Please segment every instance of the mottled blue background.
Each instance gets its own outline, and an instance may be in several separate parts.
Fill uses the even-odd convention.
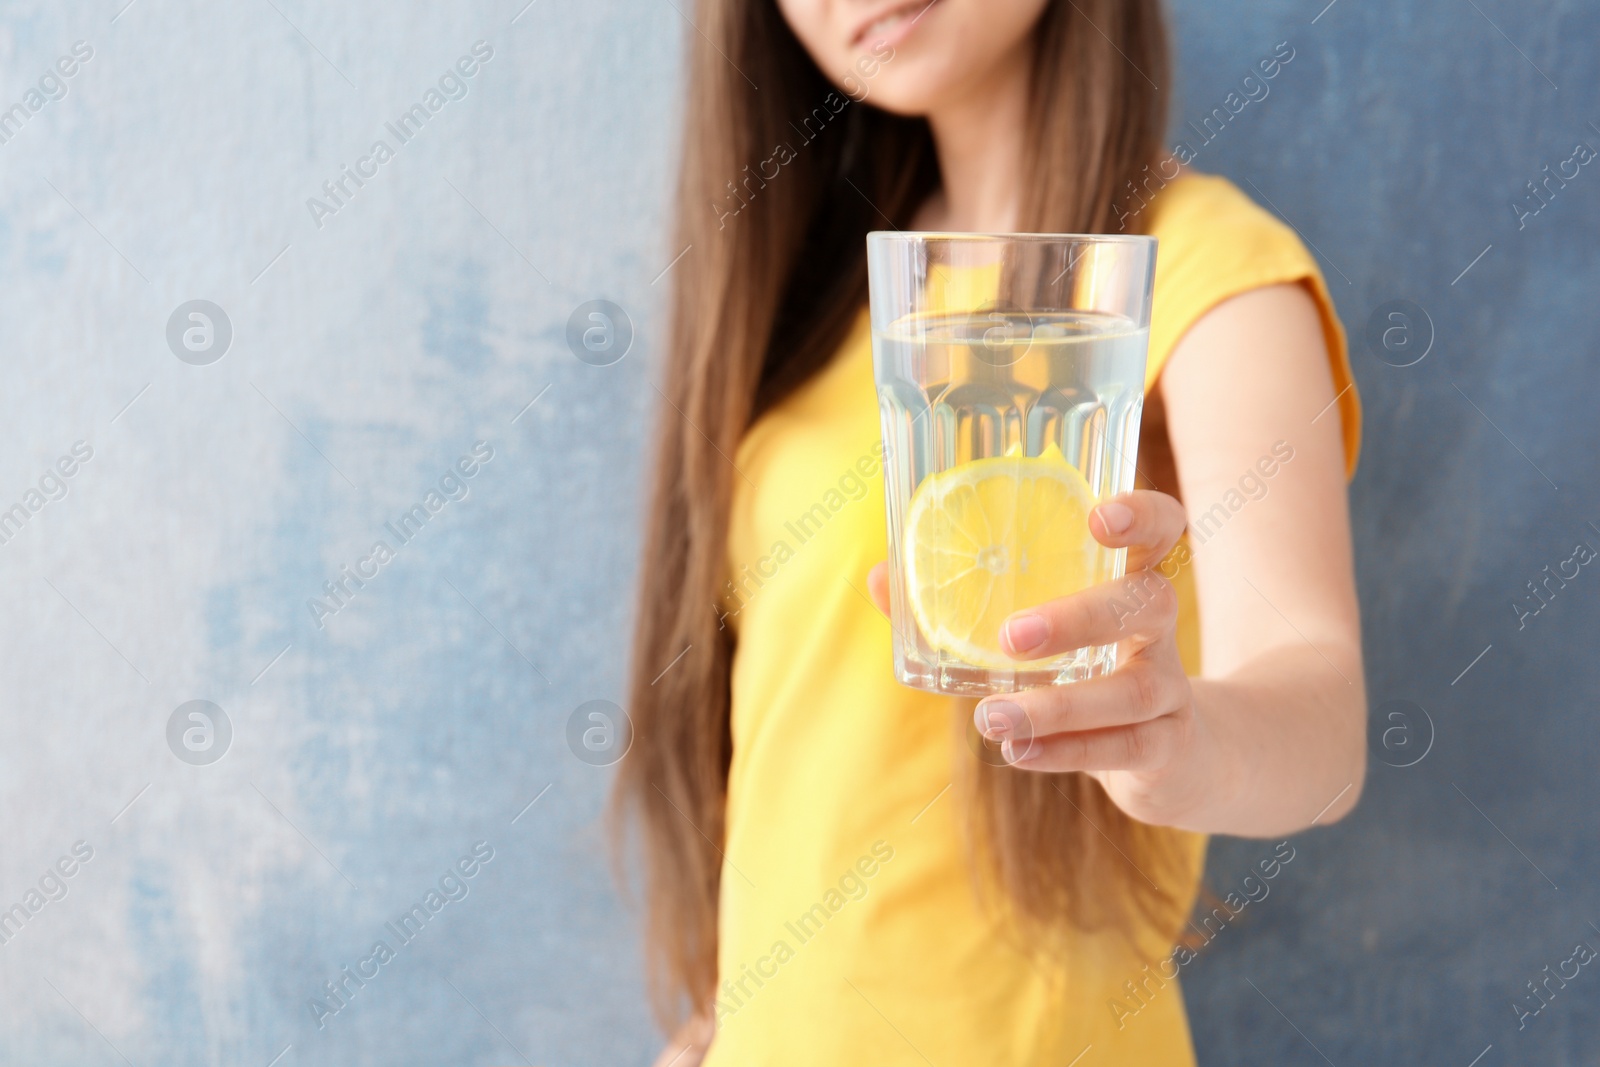
[[[94,455],[0,552],[0,907],[19,900],[80,839],[94,854],[0,951],[0,1062],[63,1064],[644,1064],[658,1043],[643,1009],[635,921],[610,884],[598,821],[608,774],[569,754],[565,722],[582,701],[622,698],[640,489],[671,249],[665,239],[684,21],[671,2],[361,2],[122,0],[67,7],[18,0],[0,10],[0,108],[17,101],[79,39],[94,55],[0,150],[0,508],[10,507],[79,439]],[[1266,198],[1316,246],[1347,324],[1368,422],[1353,498],[1373,702],[1411,700],[1432,717],[1432,747],[1415,767],[1374,766],[1365,802],[1350,821],[1296,837],[1297,859],[1193,967],[1187,990],[1201,1062],[1459,1064],[1593,1062],[1600,1053],[1600,975],[1585,971],[1519,1033],[1511,999],[1583,937],[1599,946],[1596,777],[1600,575],[1587,569],[1520,632],[1511,602],[1600,523],[1595,316],[1600,169],[1587,167],[1519,232],[1510,200],[1581,140],[1600,147],[1595,9],[1491,0],[1245,4],[1184,1],[1174,11],[1181,51],[1178,122],[1208,113],[1282,40],[1296,58],[1195,160]],[[469,887],[319,1030],[307,1002],[480,840],[495,850]],[[481,439],[494,460],[322,630],[305,605]],[[480,38],[495,55],[336,215],[315,224],[304,204]],[[613,367],[580,363],[563,342],[568,314],[596,297],[622,304],[638,331],[632,352]],[[1437,337],[1421,364],[1386,366],[1359,339],[1374,308],[1401,297],[1424,307]],[[220,363],[190,367],[166,347],[167,317],[197,297],[225,308],[235,339]],[[167,750],[167,717],[192,698],[224,707],[235,737],[220,763],[190,767]],[[1218,841],[1209,880],[1224,893],[1265,846]]]

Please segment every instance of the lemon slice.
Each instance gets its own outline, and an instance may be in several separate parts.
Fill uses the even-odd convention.
[[[925,638],[937,649],[976,667],[1018,668],[1029,664],[1006,655],[999,642],[1000,625],[1012,613],[1088,587],[1094,579],[1099,547],[1088,530],[1087,518],[1096,498],[1083,477],[1052,442],[1038,458],[1014,454],[971,461],[928,476],[914,492],[908,511],[905,536],[906,584],[912,613]]]

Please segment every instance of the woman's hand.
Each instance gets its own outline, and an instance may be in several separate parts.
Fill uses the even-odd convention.
[[[1187,520],[1181,503],[1165,493],[1137,490],[1102,503],[1090,513],[1089,531],[1105,547],[1128,549],[1127,576],[1011,615],[1001,627],[1000,646],[1017,660],[1040,659],[1095,645],[1119,645],[1118,667],[1108,676],[983,699],[975,708],[975,726],[984,737],[1000,743],[1003,757],[1017,769],[1056,772],[1078,770],[1094,774],[1120,808],[1139,820],[1166,825],[1178,821],[1215,774],[1199,774],[1209,739],[1196,713],[1189,680],[1181,663],[1176,640],[1177,600],[1171,584],[1155,569],[1182,535]],[[887,603],[887,570],[881,563],[869,576],[869,588],[882,609]]]
[[[711,1018],[704,1014],[693,1016],[675,1033],[653,1063],[653,1067],[699,1067],[708,1051],[715,1034],[715,1027]]]
[[[1227,523],[1180,560],[1192,569],[1201,600],[1199,624],[1203,658],[1194,678],[1185,678],[1177,655],[1173,592],[1155,568],[1185,528],[1178,502],[1163,494],[1137,491],[1097,507],[1090,528],[1099,543],[1129,548],[1129,578],[1022,612],[1045,637],[1023,659],[1116,640],[1121,647],[1118,670],[1105,677],[984,700],[975,718],[992,736],[1005,721],[1010,758],[1023,770],[1082,770],[1095,776],[1122,810],[1141,821],[1202,832],[1268,838],[1336,821],[1352,809],[1361,794],[1367,759],[1366,692],[1346,493],[1347,445],[1357,427],[1345,425],[1319,307],[1305,286],[1293,283],[1252,290],[1218,304],[1187,330],[1158,378],[1181,493],[1200,516],[1221,513]],[[1006,620],[1007,648],[1033,643],[1022,617]],[[880,568],[869,579],[882,605],[888,577]],[[1014,720],[999,704],[1021,709]]]

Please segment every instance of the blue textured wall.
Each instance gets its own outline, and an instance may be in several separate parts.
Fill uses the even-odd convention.
[[[1593,294],[1600,290],[1600,159],[1587,165],[1534,216],[1511,207],[1547,164],[1555,171],[1579,142],[1600,150],[1599,10],[1572,3],[1515,6],[1496,0],[1384,4],[1323,0],[1250,12],[1246,5],[1180,5],[1184,118],[1206,113],[1280,40],[1297,50],[1262,102],[1249,104],[1196,162],[1254,187],[1314,244],[1347,327],[1368,422],[1352,496],[1373,720],[1371,773],[1362,807],[1346,822],[1296,838],[1297,855],[1266,900],[1252,906],[1200,959],[1186,993],[1202,1063],[1457,1064],[1496,1065],[1594,1063],[1600,1050],[1600,967],[1585,967],[1536,1014],[1520,1019],[1513,1002],[1540,1007],[1525,983],[1564,966],[1580,940],[1600,951],[1600,863],[1596,851],[1600,607],[1600,567],[1586,566],[1520,627],[1515,605],[1538,606],[1526,585],[1572,558],[1578,542],[1600,550],[1600,425],[1592,415],[1600,377]],[[1433,331],[1431,352],[1391,350],[1381,360],[1363,338],[1373,314],[1396,300],[1412,301],[1417,346]],[[1217,842],[1208,878],[1224,894],[1267,850],[1258,842]]]
[[[611,889],[597,822],[608,772],[574,757],[573,710],[621,696],[641,469],[662,308],[657,279],[679,253],[664,240],[682,22],[672,4],[354,3],[335,9],[292,0],[113,0],[71,10],[24,0],[0,11],[0,109],[0,225],[0,513],[0,579],[8,608],[0,625],[0,903],[29,913],[0,930],[0,1062],[70,1064],[620,1063],[645,1061],[656,1043],[641,1002],[634,920]],[[1583,539],[1600,548],[1593,315],[1600,170],[1589,165],[1519,230],[1511,200],[1581,140],[1599,148],[1594,13],[1571,4],[1526,11],[1495,0],[1387,5],[1341,0],[1332,6],[1180,3],[1181,121],[1208,113],[1285,39],[1296,56],[1195,158],[1269,199],[1318,249],[1348,325],[1369,423],[1354,499],[1372,693],[1381,720],[1367,801],[1351,821],[1296,838],[1296,860],[1196,962],[1187,995],[1204,1062],[1470,1063],[1576,1063],[1600,1052],[1600,977],[1585,969],[1519,1032],[1511,1001],[1582,939],[1598,947],[1594,719],[1598,573],[1587,567],[1521,628],[1511,604]],[[1375,309],[1400,298],[1424,308],[1434,339],[1421,363],[1370,353],[1360,338]],[[620,363],[569,352],[568,317],[595,298],[625,307],[637,337]],[[1210,881],[1224,893],[1265,846],[1217,844]],[[232,334],[181,341],[195,299],[219,306]],[[386,128],[433,87],[437,109],[407,141]],[[373,575],[342,604],[323,590],[347,565]],[[374,975],[339,1002],[323,991],[345,966]],[[347,164],[371,175],[334,200],[321,190]],[[415,903],[427,920],[407,943],[390,930]],[[390,530],[416,504],[428,520],[415,537]],[[183,704],[210,701],[211,737]]]

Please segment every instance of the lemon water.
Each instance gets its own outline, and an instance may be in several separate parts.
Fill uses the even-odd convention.
[[[1122,575],[1126,550],[1106,550],[1089,533],[1086,514],[1096,501],[1133,489],[1148,330],[1118,315],[1085,311],[1038,313],[992,311],[910,314],[873,333],[874,359],[884,436],[896,674],[901,683],[941,692],[983,695],[1097,676],[1115,668],[1115,646],[1093,647],[1038,661],[1013,661],[1000,647],[998,625],[1011,613]]]

